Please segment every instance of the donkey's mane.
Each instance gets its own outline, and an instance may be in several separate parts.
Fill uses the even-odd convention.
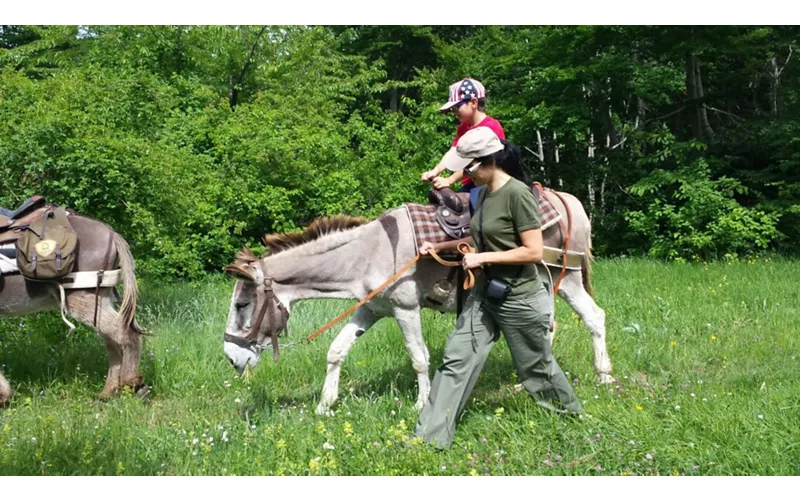
[[[369,221],[363,218],[344,215],[317,218],[305,229],[301,231],[268,234],[263,237],[263,241],[268,248],[268,254],[273,255],[321,238],[327,235],[348,230],[365,224]],[[249,248],[245,247],[236,254],[235,265],[245,265],[255,263],[259,258]]]

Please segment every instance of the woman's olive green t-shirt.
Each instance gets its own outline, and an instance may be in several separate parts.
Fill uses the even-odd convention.
[[[471,234],[473,242],[481,252],[502,252],[522,246],[520,233],[532,229],[541,228],[541,217],[538,202],[528,186],[512,177],[500,188],[493,192],[489,192],[487,187],[483,187],[484,193],[480,194],[478,204],[471,220]],[[485,266],[476,284],[482,291],[485,277],[502,279],[513,286],[510,296],[517,296],[536,292],[542,286],[535,264],[513,265],[494,264]],[[478,235],[481,228],[483,233],[483,243]],[[483,212],[483,227],[481,227],[481,212]]]

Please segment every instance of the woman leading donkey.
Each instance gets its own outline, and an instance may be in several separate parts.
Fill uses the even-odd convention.
[[[463,169],[478,186],[483,186],[470,224],[472,240],[477,246],[478,252],[465,254],[462,264],[465,269],[483,269],[464,306],[445,348],[443,363],[436,371],[428,401],[417,424],[416,435],[439,447],[448,447],[452,441],[457,416],[465,406],[494,343],[503,331],[521,383],[539,405],[559,413],[583,413],[568,381],[550,351],[549,328],[553,307],[552,299],[539,276],[535,263],[541,261],[543,253],[541,218],[537,202],[528,185],[510,175],[521,171],[518,149],[512,144],[502,142],[491,129],[480,127],[468,132],[459,140],[453,162],[446,167],[450,170]]]

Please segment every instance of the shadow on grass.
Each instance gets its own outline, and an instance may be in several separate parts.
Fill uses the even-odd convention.
[[[393,361],[378,372],[354,367],[352,362],[346,362],[341,374],[339,392],[339,402],[350,395],[361,400],[373,401],[378,400],[390,401],[392,395],[398,396],[403,404],[412,405],[417,401],[418,389],[417,378],[409,359]],[[313,376],[298,382],[298,387],[287,389],[275,389],[266,384],[254,386],[251,390],[253,404],[246,415],[247,419],[270,416],[274,413],[286,408],[292,408],[304,405],[312,411],[318,404],[324,381],[321,377]],[[484,368],[472,395],[487,404],[498,406],[504,405],[510,409],[516,407],[529,395],[524,391],[518,394],[512,389],[516,382],[509,376],[515,369],[510,358],[493,353]],[[432,364],[428,373],[432,379],[443,355],[444,345],[431,346],[430,357]],[[507,346],[501,342],[494,348],[506,350]],[[571,367],[569,363],[562,369],[569,371]]]
[[[72,335],[67,335],[67,328],[57,313],[43,313],[39,315],[0,319],[0,366],[12,385],[18,387],[25,384],[44,387],[56,382],[68,383],[80,375],[85,375],[89,380],[102,386],[108,369],[106,348],[98,334],[89,328],[80,324]]]

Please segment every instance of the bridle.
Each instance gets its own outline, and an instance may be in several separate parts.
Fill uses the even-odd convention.
[[[250,331],[246,337],[240,337],[225,333],[223,337],[225,342],[230,342],[242,348],[251,350],[254,349],[264,350],[266,348],[258,343],[259,331],[266,315],[270,326],[270,337],[273,350],[273,357],[274,361],[278,361],[279,357],[278,336],[279,331],[278,324],[275,320],[275,309],[277,309],[280,315],[281,325],[285,326],[288,320],[288,312],[284,305],[280,302],[274,292],[272,285],[273,280],[267,275],[265,265],[263,261],[259,259],[258,264],[264,278],[258,288],[262,290],[263,301],[252,325]],[[259,295],[257,288],[256,295],[257,299]]]

